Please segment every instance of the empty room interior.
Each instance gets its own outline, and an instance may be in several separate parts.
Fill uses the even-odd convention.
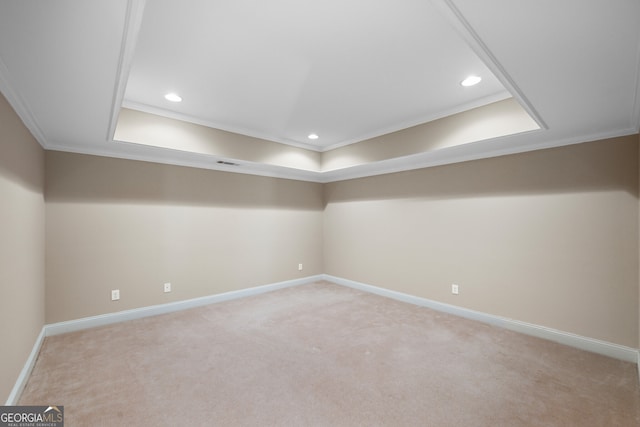
[[[640,0],[536,2],[454,0],[282,1],[56,0],[45,2],[2,0],[0,7],[0,398],[7,405],[63,405],[68,425],[558,425],[640,425],[639,349],[640,345]]]

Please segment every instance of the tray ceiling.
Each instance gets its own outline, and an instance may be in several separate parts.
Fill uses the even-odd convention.
[[[44,148],[323,182],[550,147],[639,132],[640,0],[537,2],[450,0],[367,0],[310,2],[239,0],[160,0],[98,1],[56,0],[48,2],[7,1],[0,3],[0,89]],[[483,78],[477,86],[463,87],[459,83],[470,74]],[[173,91],[182,97],[180,104],[167,101],[163,96]]]

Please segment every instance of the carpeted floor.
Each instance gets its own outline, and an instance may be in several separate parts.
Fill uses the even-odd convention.
[[[47,338],[19,404],[64,405],[66,426],[379,426],[640,426],[640,392],[635,365],[325,282],[320,282],[194,309]]]

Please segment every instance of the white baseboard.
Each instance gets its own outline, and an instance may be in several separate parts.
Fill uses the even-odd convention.
[[[43,326],[28,357],[23,368],[20,373],[8,398],[5,404],[7,406],[12,406],[16,405],[21,394],[33,369],[45,336],[45,331]]]
[[[188,309],[206,305],[260,294],[284,288],[307,284],[323,280],[405,302],[479,321],[596,353],[639,364],[638,376],[640,381],[640,350],[552,329],[536,325],[496,316],[374,286],[325,274],[298,279],[186,300],[68,321],[45,325],[42,329],[26,362],[6,402],[7,407],[16,404],[24,388],[36,361],[45,336],[50,336],[136,319]]]
[[[45,337],[106,325],[162,314],[193,308],[206,305],[260,294],[284,288],[302,285],[322,280],[322,275],[317,275],[234,291],[187,300],[129,310],[84,318],[52,324],[44,325],[20,374],[5,404],[10,407],[16,404],[24,388],[34,366]]]
[[[330,282],[405,302],[493,325],[532,336],[545,339],[576,348],[634,363],[640,367],[640,353],[637,349],[586,337],[558,330],[472,310],[435,301],[346,279],[324,274],[323,279]]]
[[[322,275],[313,276],[265,285],[197,298],[135,309],[117,312],[45,325],[45,336],[51,336],[131,320],[188,309],[215,303],[261,294],[279,289],[311,283],[317,281],[322,280]]]

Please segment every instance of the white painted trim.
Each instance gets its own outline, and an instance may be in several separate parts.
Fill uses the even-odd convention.
[[[119,312],[45,325],[38,336],[30,354],[5,404],[9,406],[16,405],[22,392],[33,369],[45,337],[106,325],[162,314],[193,308],[206,305],[260,294],[280,289],[312,283],[323,279],[323,275],[318,275],[286,281],[197,298],[192,299]]]
[[[425,307],[500,327],[528,335],[533,336],[599,354],[634,363],[640,363],[640,356],[637,349],[574,334],[538,325],[532,324],[451,305],[411,295],[374,286],[346,279],[324,274],[322,279],[341,285],[416,305]]]
[[[134,309],[51,324],[45,325],[45,336],[51,336],[71,332],[137,319],[173,312],[231,300],[260,294],[284,288],[307,284],[317,281],[322,280],[322,275],[313,276],[244,289],[192,299]]]
[[[45,337],[136,319],[183,310],[260,294],[280,289],[307,284],[323,280],[408,303],[425,307],[537,337],[626,361],[637,363],[640,382],[640,350],[585,337],[540,326],[488,314],[366,284],[325,274],[307,277],[187,300],[68,321],[45,325],[38,336],[31,352],[5,404],[8,406],[16,404],[24,388],[34,366]]]
[[[107,144],[96,142],[95,144],[75,145],[53,140],[47,141],[46,150],[66,152],[190,167],[251,175],[320,183],[329,183],[427,168],[528,152],[589,142],[638,134],[637,129],[623,128],[610,131],[560,139],[551,137],[543,141],[536,137],[528,138],[529,134],[544,132],[543,130],[532,130],[515,135],[493,138],[478,142],[460,145],[343,168],[319,172],[254,162],[226,157],[202,154],[179,150],[145,145],[115,140]],[[242,167],[231,167],[218,165],[216,160],[229,160],[240,163]],[[528,139],[525,141],[506,145],[501,142],[515,137]],[[489,146],[493,142],[501,144],[494,148],[474,149],[473,147]]]
[[[432,2],[449,22],[458,32],[464,38],[467,43],[494,75],[511,94],[518,100],[520,104],[534,121],[539,125],[541,129],[550,129],[533,106],[533,105],[524,94],[502,65],[455,5],[452,0],[441,0]]]
[[[636,132],[640,132],[640,43],[637,44],[636,61],[635,91],[634,98],[634,104],[632,110],[631,123]]]
[[[378,129],[373,132],[350,139],[333,143],[325,146],[297,141],[284,138],[275,138],[244,128],[231,126],[209,120],[202,119],[181,113],[146,104],[135,102],[124,98],[121,107],[182,121],[258,139],[318,152],[326,152],[373,138],[385,135],[466,111],[510,98],[512,94],[506,90],[498,92],[462,105],[430,115],[384,128]]]
[[[444,118],[469,111],[470,110],[488,105],[497,102],[505,100],[512,97],[511,93],[505,89],[498,92],[446,110],[440,111],[436,114],[432,114],[427,116],[422,116],[416,119],[407,121],[387,127],[375,130],[375,131],[350,139],[339,142],[323,147],[318,151],[325,152],[375,138],[408,129],[409,128],[425,124]]]
[[[24,366],[19,375],[10,394],[9,395],[5,404],[7,406],[12,406],[16,405],[21,394],[25,387],[36,361],[45,336],[45,329],[43,326],[35,342],[30,354],[27,359]]]
[[[121,106],[123,101],[127,83],[133,61],[134,54],[139,32],[141,27],[144,9],[146,5],[146,0],[128,0],[119,58],[116,74],[116,81],[112,98],[112,102],[108,132],[106,136],[107,140],[112,140],[114,135]]]
[[[504,136],[488,139],[480,142],[453,146],[430,152],[425,152],[339,169],[324,171],[320,173],[320,183],[328,183],[427,168],[516,154],[572,145],[636,134],[634,129],[620,129],[615,131],[592,134],[575,137],[560,139],[553,138],[543,142],[538,142],[534,139],[527,142],[504,146],[493,149],[472,150],[472,147],[492,141],[504,141],[515,136]],[[529,134],[543,132],[543,130],[533,130],[523,132],[517,135],[524,137]]]
[[[8,69],[0,57],[0,93],[4,94],[6,99],[32,135],[44,149],[49,149],[49,144],[30,109],[25,101],[13,88],[11,82],[10,74]]]
[[[318,152],[322,151],[321,148],[315,145],[287,139],[268,136],[262,133],[258,132],[242,127],[224,124],[219,122],[199,118],[186,114],[146,104],[124,99],[121,107],[185,122],[207,127],[258,139],[258,140],[267,141]]]
[[[251,175],[310,182],[320,182],[320,173],[316,172],[246,161],[240,160],[242,167],[232,167],[217,164],[217,160],[238,160],[224,157],[193,153],[172,149],[148,146],[116,140],[109,145],[81,146],[68,145],[54,142],[49,150],[122,159],[196,168]],[[119,150],[117,145],[127,146],[126,150]]]

